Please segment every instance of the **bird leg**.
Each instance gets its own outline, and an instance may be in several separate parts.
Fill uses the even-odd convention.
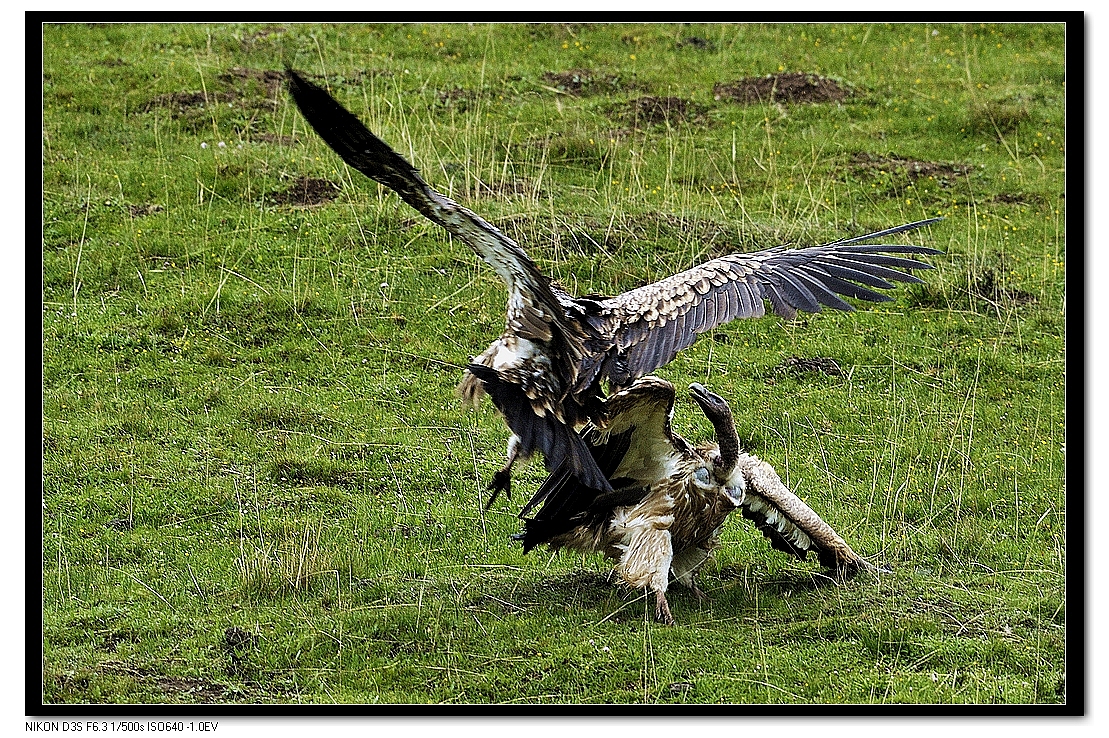
[[[690,589],[699,602],[704,603],[711,601],[709,597],[698,585],[696,581],[696,572],[690,574]]]
[[[656,600],[656,618],[667,625],[675,625],[676,622],[670,610],[664,591],[660,590],[655,590]]]
[[[508,445],[507,461],[505,466],[494,474],[493,478],[487,486],[487,490],[493,491],[485,506],[485,510],[489,510],[501,492],[505,493],[506,498],[511,499],[511,474],[512,468],[517,459],[519,444],[519,437],[515,434],[510,437]]]

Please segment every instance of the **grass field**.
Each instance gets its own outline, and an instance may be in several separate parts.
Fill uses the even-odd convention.
[[[43,28],[42,523],[43,702],[48,703],[1066,703],[1065,262],[1066,61],[1062,25],[148,25],[53,25]],[[718,255],[788,243],[811,244],[941,214],[946,221],[897,240],[942,249],[923,285],[897,289],[894,302],[846,313],[736,322],[714,331],[658,373],[681,387],[698,380],[730,400],[745,447],[774,465],[788,485],[862,553],[896,572],[828,587],[817,566],[785,558],[737,515],[701,579],[710,603],[673,588],[674,628],[653,621],[653,601],[608,580],[603,558],[521,551],[511,540],[520,504],[544,478],[539,462],[518,470],[513,500],[484,513],[485,483],[502,462],[508,431],[489,403],[468,411],[453,394],[463,366],[503,329],[505,290],[491,270],[387,191],[344,166],[303,122],[280,83],[284,62],[324,79],[339,99],[421,170],[430,183],[495,223],[572,292],[615,294]],[[675,430],[697,442],[711,429],[683,390]],[[769,74],[783,97],[767,98]]]

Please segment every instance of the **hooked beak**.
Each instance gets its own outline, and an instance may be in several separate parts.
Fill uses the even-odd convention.
[[[722,399],[717,395],[698,383],[690,383],[689,389],[694,400],[703,408],[707,406],[722,403]]]

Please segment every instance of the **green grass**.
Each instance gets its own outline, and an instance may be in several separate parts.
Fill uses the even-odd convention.
[[[1065,36],[1061,25],[208,26],[204,25],[54,25],[44,28],[42,675],[44,703],[302,702],[307,703],[1062,703],[1066,702],[1065,307]],[[492,271],[387,191],[341,165],[264,73],[288,62],[327,79],[336,95],[439,187],[500,227],[573,292],[617,293],[719,254],[789,243],[810,244],[939,214],[947,220],[903,240],[943,249],[923,286],[898,289],[895,302],[847,313],[733,323],[704,338],[658,373],[681,387],[698,380],[732,401],[742,440],[857,549],[897,572],[826,587],[816,568],[774,553],[746,521],[733,519],[701,581],[712,601],[701,605],[679,586],[670,599],[679,626],[658,626],[643,595],[607,581],[602,558],[520,552],[515,512],[544,476],[537,462],[518,472],[514,501],[483,513],[484,484],[501,462],[508,432],[489,404],[467,411],[453,394],[463,366],[502,330],[505,293]],[[845,101],[816,104],[739,103],[713,99],[714,84],[782,72],[815,72],[853,91]],[[628,117],[629,102],[645,95],[685,99],[691,115],[654,124]],[[308,208],[278,203],[300,177],[326,178],[341,187],[332,200]],[[709,438],[710,426],[682,392],[675,428],[696,442]],[[845,376],[778,371],[789,356],[834,358]],[[573,72],[588,69],[579,94],[563,90]]]

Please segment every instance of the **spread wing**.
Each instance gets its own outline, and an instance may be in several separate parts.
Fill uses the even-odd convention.
[[[817,312],[826,307],[847,311],[855,309],[840,296],[879,302],[893,299],[875,289],[893,289],[892,281],[918,283],[922,281],[908,270],[933,268],[929,264],[894,254],[922,255],[942,253],[933,249],[908,245],[860,243],[928,225],[941,219],[933,218],[826,244],[804,248],[777,247],[753,253],[734,254],[714,259],[681,273],[602,301],[602,310],[613,324],[616,348],[602,371],[615,386],[623,385],[670,362],[678,352],[690,346],[700,334],[737,318],[763,317],[767,300],[775,314],[792,319],[798,311]]]
[[[742,454],[738,463],[746,483],[745,497],[740,506],[743,517],[753,521],[774,548],[804,560],[809,552],[814,552],[822,565],[829,569],[851,575],[861,568],[876,569],[857,554],[838,533],[802,500],[791,492],[769,464],[751,455]]]
[[[417,169],[366,128],[359,119],[337,102],[326,90],[288,68],[287,75],[291,95],[307,121],[333,151],[350,166],[396,192],[406,203],[468,245],[497,272],[509,289],[509,320],[523,337],[544,342],[551,340],[551,325],[563,312],[548,280],[519,245],[481,217],[436,191],[421,178]]]
[[[604,493],[585,485],[575,474],[569,458],[552,472],[520,513],[522,518],[538,506],[543,505],[534,517],[525,519],[525,530],[519,537],[523,542],[525,551],[575,527],[605,521],[614,507],[637,504],[645,497],[652,485],[671,474],[673,468],[688,452],[688,444],[670,429],[676,391],[672,384],[656,377],[648,376],[639,379],[628,388],[613,395],[605,401],[603,425],[588,425],[580,434],[592,457],[611,484],[612,491]]]

